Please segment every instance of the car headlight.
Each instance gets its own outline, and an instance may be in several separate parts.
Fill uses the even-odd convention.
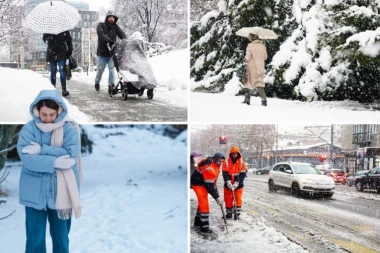
[[[303,184],[307,184],[312,182],[312,180],[308,179],[302,179],[300,182]]]

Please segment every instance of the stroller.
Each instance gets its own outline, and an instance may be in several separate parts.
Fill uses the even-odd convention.
[[[152,99],[154,95],[154,88],[156,87],[157,83],[151,67],[148,62],[145,54],[140,45],[139,41],[135,40],[122,40],[113,47],[109,49],[113,57],[114,64],[118,75],[118,83],[114,86],[109,86],[108,92],[111,97],[121,92],[123,100],[127,100],[129,94],[136,94],[140,96],[144,95],[144,90],[147,89],[147,95],[148,99]]]

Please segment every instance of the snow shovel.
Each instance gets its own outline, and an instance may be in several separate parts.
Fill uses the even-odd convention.
[[[227,235],[228,233],[228,228],[227,221],[224,209],[223,210],[223,206],[220,206],[221,208],[222,213],[224,222],[225,224],[226,230]],[[216,182],[215,184],[216,189],[218,193],[219,196],[219,193],[218,188]]]
[[[238,218],[236,207],[236,203],[235,194],[234,190],[232,190],[233,194],[233,201],[234,215],[234,220],[237,220]]]

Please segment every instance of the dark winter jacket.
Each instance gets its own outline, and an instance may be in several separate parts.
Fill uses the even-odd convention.
[[[99,23],[97,27],[98,42],[97,53],[98,56],[108,57],[112,57],[111,56],[110,52],[107,46],[107,43],[116,43],[116,36],[117,36],[121,39],[125,39],[127,38],[125,34],[117,24],[116,24],[118,20],[118,17],[114,15],[110,12],[108,12],[104,22]],[[115,18],[115,23],[113,24],[108,23],[107,20],[109,16],[114,16]]]
[[[46,59],[47,62],[52,61],[56,61],[69,59],[71,55],[73,50],[72,39],[69,31],[65,31],[57,35],[51,34],[43,34],[43,41],[48,44]]]

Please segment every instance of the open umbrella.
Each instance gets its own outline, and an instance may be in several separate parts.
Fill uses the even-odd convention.
[[[47,1],[38,5],[31,11],[27,17],[27,26],[36,32],[40,33],[57,34],[69,30],[73,29],[80,19],[81,19],[77,9],[61,1]]]
[[[236,35],[248,38],[249,34],[256,34],[258,35],[260,39],[276,39],[279,37],[271,30],[259,27],[245,27],[243,28],[242,28],[236,32]]]

